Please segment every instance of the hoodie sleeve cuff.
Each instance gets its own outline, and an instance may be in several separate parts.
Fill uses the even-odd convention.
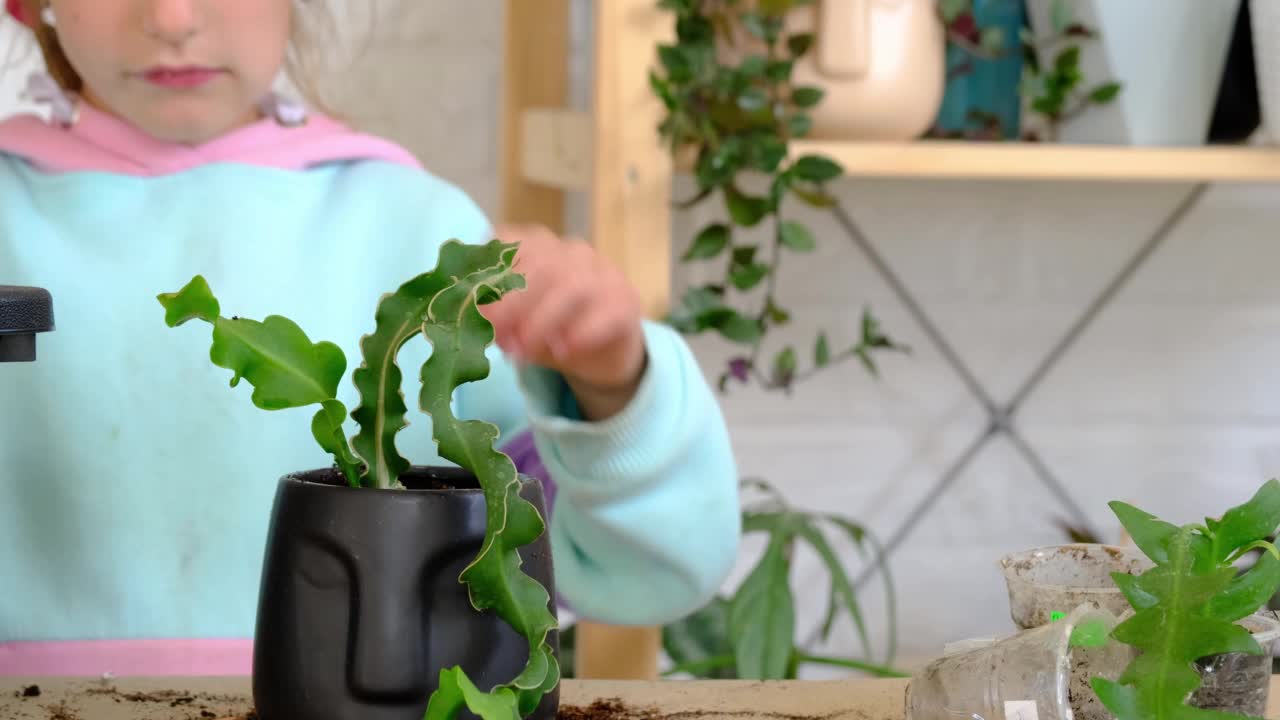
[[[557,484],[567,491],[597,493],[609,496],[630,491],[632,485],[652,476],[661,467],[669,442],[667,431],[676,426],[687,405],[687,386],[703,379],[685,377],[698,367],[686,361],[681,340],[668,327],[646,322],[644,328],[648,365],[635,395],[620,413],[600,422],[583,421],[567,382],[559,373],[536,367],[525,367],[520,372],[520,381],[528,404],[530,423],[545,463],[558,469]]]

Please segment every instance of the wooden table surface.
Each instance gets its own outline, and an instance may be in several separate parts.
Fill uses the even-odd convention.
[[[598,700],[617,700],[633,709],[653,712],[643,720],[902,720],[906,680],[847,680],[833,681],[688,681],[628,682],[565,680],[562,687],[562,707],[585,707]],[[249,679],[190,678],[134,679],[0,678],[0,720],[205,720],[242,718],[251,708]],[[1273,678],[1268,718],[1280,720],[1280,684]],[[34,685],[40,688],[40,696],[23,697],[23,691]]]

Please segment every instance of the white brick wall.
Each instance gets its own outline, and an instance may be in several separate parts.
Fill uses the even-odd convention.
[[[1257,484],[1280,472],[1280,284],[1274,280],[1280,253],[1273,231],[1280,223],[1279,190],[1262,186],[1217,187],[1024,408],[1021,426],[1100,527],[1116,533],[1105,502],[1123,498],[1181,522],[1244,499]],[[980,377],[1001,400],[1013,391],[1085,303],[1188,188],[1183,187],[1046,184],[850,182],[839,193]],[[739,390],[723,400],[744,474],[772,479],[803,507],[844,512],[886,535],[983,426],[981,410],[833,222],[807,212],[821,241],[819,253],[789,263],[780,283],[781,299],[799,315],[792,339],[808,344],[817,326],[829,328],[834,341],[853,341],[856,312],[869,302],[891,334],[916,349],[910,358],[886,358],[880,383],[853,366],[834,371],[788,398]],[[432,168],[472,192],[487,210],[495,211],[502,2],[427,2],[382,0],[375,42],[353,68],[330,79],[345,113],[411,146]],[[1009,629],[1004,591],[994,563],[1005,552],[1063,539],[1052,523],[1058,507],[1009,445],[999,439],[984,451],[892,561],[901,605],[903,658],[908,664],[938,651],[946,640]],[[812,557],[801,554],[795,577],[803,592],[800,617],[805,630],[819,622],[827,589]],[[710,337],[693,342],[713,379],[726,355],[726,344]],[[679,215],[675,222],[676,252],[712,214],[709,209]],[[880,588],[872,585],[864,595],[870,624],[882,638]],[[0,110],[9,110],[20,70],[0,75]],[[856,651],[849,627],[840,627],[832,652]],[[678,285],[701,280],[696,270],[681,269]],[[580,84],[587,73],[582,59],[574,67]]]

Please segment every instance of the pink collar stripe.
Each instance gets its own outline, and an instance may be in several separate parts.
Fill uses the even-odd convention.
[[[0,123],[0,151],[24,158],[39,170],[50,173],[99,172],[145,177],[168,175],[215,163],[234,163],[286,170],[303,170],[325,163],[358,160],[379,160],[415,168],[421,167],[412,154],[398,145],[376,137],[355,132],[333,120],[320,115],[310,115],[304,124],[290,128],[269,117],[200,146],[161,142],[117,118],[81,102],[76,122],[67,128],[34,115],[19,115]]]
[[[113,640],[52,642],[0,643],[0,677],[100,677],[107,673],[117,677],[214,676],[249,676],[252,670],[253,641],[248,639],[176,639],[172,640]]]

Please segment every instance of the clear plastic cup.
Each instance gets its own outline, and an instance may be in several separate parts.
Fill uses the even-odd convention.
[[[1114,614],[1085,604],[1073,610],[1063,619],[989,643],[979,641],[971,648],[937,659],[910,679],[907,695],[907,720],[975,719],[988,720],[1102,720],[1111,717],[1092,690],[1092,679],[1099,676],[1117,680],[1136,655],[1135,649],[1112,640],[1100,647],[1072,647],[1072,633],[1085,624],[1097,623],[1107,636],[1117,623]]]
[[[1040,548],[1009,555],[1000,560],[1009,595],[1011,617],[1017,628],[1028,629],[1039,627],[1083,604],[1106,610],[1117,616],[1129,609],[1129,603],[1114,583],[1110,573],[1117,572],[1136,574],[1153,567],[1152,563],[1136,549],[1096,544],[1073,544]]]

